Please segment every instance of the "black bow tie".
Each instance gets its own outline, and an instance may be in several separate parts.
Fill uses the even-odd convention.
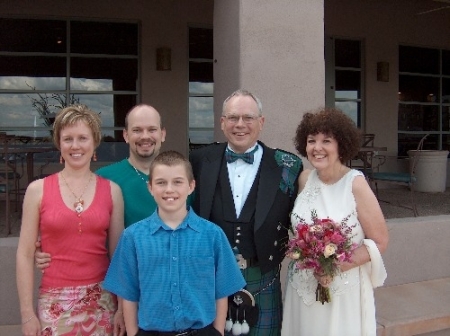
[[[256,145],[255,149],[250,152],[246,153],[239,154],[234,152],[227,149],[225,153],[225,156],[227,163],[231,163],[236,161],[237,159],[241,159],[245,162],[249,164],[253,164],[254,160],[254,154],[258,148]]]

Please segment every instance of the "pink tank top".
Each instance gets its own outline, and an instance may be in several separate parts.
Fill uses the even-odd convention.
[[[110,181],[96,175],[96,187],[94,199],[88,208],[83,211],[79,218],[76,212],[65,205],[61,196],[58,181],[58,174],[54,174],[44,178],[43,195],[40,210],[40,220],[39,224],[42,250],[51,254],[51,260],[50,267],[46,269],[42,277],[41,288],[79,286],[91,284],[103,281],[109,264],[107,245],[108,232],[113,205],[111,193]]]

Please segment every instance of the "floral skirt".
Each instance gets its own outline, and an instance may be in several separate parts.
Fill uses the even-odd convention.
[[[38,304],[38,313],[42,329],[41,336],[73,335],[100,336],[113,335],[113,329],[114,313],[116,310],[116,301],[112,294],[101,287],[101,283],[97,283],[85,286],[69,287],[62,287],[46,289],[40,289]]]

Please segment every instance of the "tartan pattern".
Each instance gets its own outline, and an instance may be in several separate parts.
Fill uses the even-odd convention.
[[[249,336],[280,336],[281,332],[282,312],[282,297],[281,290],[280,275],[278,274],[276,279],[273,284],[259,294],[255,296],[256,304],[260,306],[258,325],[250,328]],[[275,269],[263,275],[261,275],[260,267],[251,267],[241,271],[247,283],[246,289],[253,295],[269,284],[277,273],[278,269]],[[232,335],[231,331],[230,333],[225,333],[225,335]]]
[[[280,189],[283,193],[287,194],[289,191],[289,196],[292,197],[294,193],[295,187],[295,183],[297,182],[297,178],[302,168],[302,162],[299,157],[291,153],[287,152],[277,149],[275,152],[275,159],[278,165],[283,167],[280,184]]]

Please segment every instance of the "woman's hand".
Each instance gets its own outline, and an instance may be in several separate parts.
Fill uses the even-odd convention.
[[[117,336],[124,336],[125,334],[125,326],[123,313],[121,310],[117,310],[114,317],[114,335]]]
[[[329,287],[331,284],[333,280],[333,277],[328,275],[322,274],[320,274],[314,273],[314,276],[318,282],[323,286],[321,287]]]
[[[40,323],[38,319],[35,315],[32,315],[32,316],[22,322],[22,332],[23,336],[37,336],[41,335],[41,327]]]

